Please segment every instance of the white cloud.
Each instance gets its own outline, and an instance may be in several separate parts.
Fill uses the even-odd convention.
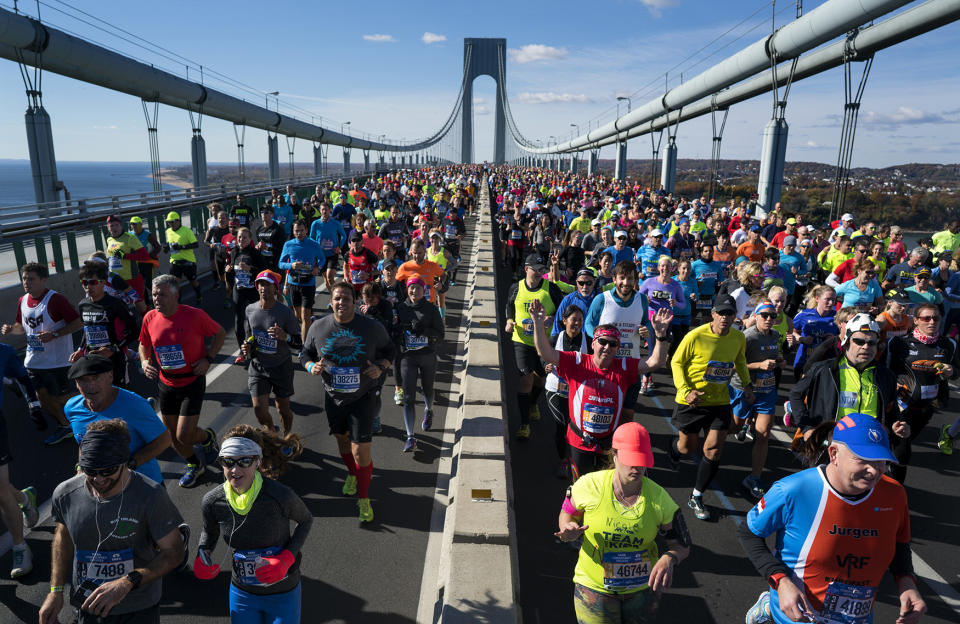
[[[956,121],[955,115],[956,111],[946,111],[942,113],[930,113],[904,106],[899,106],[895,112],[889,114],[872,111],[867,111],[859,116],[863,124],[888,127],[895,127],[905,125],[914,125],[932,123],[948,123]]]
[[[474,97],[473,100],[473,104],[478,105],[476,104],[481,104],[485,103],[485,99],[482,97]]]
[[[435,43],[442,42],[447,40],[447,36],[434,33],[428,31],[423,34],[421,39],[425,44],[429,45]]]
[[[517,49],[509,49],[508,53],[510,60],[516,63],[521,64],[540,61],[552,61],[562,59],[568,54],[566,48],[560,48],[539,44],[529,44]]]
[[[99,125],[94,125],[92,128],[96,130],[114,130],[118,129],[118,125],[109,125],[105,126]]]
[[[473,110],[474,115],[487,115],[491,113],[490,108],[485,104],[480,104],[478,105],[474,105]]]
[[[662,10],[676,5],[676,0],[640,0],[641,3],[646,6],[653,17],[658,18],[662,15]]]
[[[582,103],[589,102],[590,98],[584,94],[561,93],[549,92],[523,92],[518,94],[517,99],[520,103],[531,104],[572,103],[570,102]]]
[[[392,35],[386,34],[371,34],[369,35],[363,35],[363,39],[367,41],[376,42],[396,42],[396,39]]]

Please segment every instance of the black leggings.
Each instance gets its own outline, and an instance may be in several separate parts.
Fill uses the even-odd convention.
[[[242,346],[246,336],[246,325],[247,323],[245,311],[247,306],[252,303],[259,301],[259,294],[255,288],[240,288],[238,287],[233,289],[233,297],[235,317],[235,330],[238,346]]]
[[[545,390],[546,400],[549,410],[555,421],[555,444],[557,452],[561,460],[568,458],[568,445],[566,440],[566,436],[569,406],[568,402],[568,398],[552,391]]]
[[[888,470],[893,478],[902,484],[905,480],[907,469],[912,453],[911,443],[918,437],[931,420],[933,413],[932,406],[915,407],[911,406],[901,414],[899,419],[907,422],[910,427],[910,435],[904,439],[896,435],[888,427],[888,432],[891,442],[892,451],[897,460],[896,464],[892,463],[888,464]]]

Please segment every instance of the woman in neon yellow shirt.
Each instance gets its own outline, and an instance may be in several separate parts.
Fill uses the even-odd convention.
[[[675,565],[688,556],[691,539],[680,509],[663,488],[645,476],[646,469],[654,465],[648,432],[641,424],[632,422],[617,427],[612,440],[613,469],[584,474],[568,491],[559,516],[557,537],[568,542],[584,537],[574,575],[574,606],[579,624],[613,624],[654,621],[660,592],[672,585]],[[666,538],[667,551],[659,554],[655,539],[661,532]]]

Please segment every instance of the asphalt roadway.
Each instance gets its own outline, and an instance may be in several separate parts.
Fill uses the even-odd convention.
[[[304,439],[305,451],[280,480],[297,491],[315,517],[302,557],[302,602],[303,622],[368,623],[408,623],[430,620],[436,607],[436,581],[443,516],[433,501],[445,494],[443,478],[438,492],[438,467],[443,456],[449,457],[454,433],[446,428],[448,412],[452,424],[459,404],[457,374],[462,368],[462,347],[458,345],[464,289],[460,281],[447,292],[446,339],[437,373],[434,426],[429,433],[418,430],[423,411],[422,396],[417,410],[418,448],[414,454],[400,453],[405,436],[401,408],[393,404],[393,377],[387,380],[383,394],[382,433],[374,437],[371,500],[376,519],[368,525],[359,525],[355,497],[343,497],[341,489],[346,473],[322,411],[322,387],[298,365],[295,372],[294,431]],[[34,571],[19,581],[10,580],[9,534],[0,525],[0,622],[36,622],[38,609],[48,589],[53,522],[49,518],[49,498],[57,484],[72,473],[77,453],[76,444],[70,440],[53,447],[43,447],[43,433],[35,431],[26,418],[22,400],[7,391],[4,404],[15,459],[11,467],[11,481],[19,488],[34,484],[41,500],[41,523],[26,536],[34,555]],[[232,364],[237,347],[233,332],[233,312],[222,308],[223,290],[210,292],[206,282],[203,308],[227,329],[227,340],[216,365],[211,369],[200,423],[222,433],[237,423],[257,424],[247,389],[245,368]],[[160,620],[173,623],[228,622],[229,560],[221,566],[225,571],[212,581],[198,581],[189,571],[165,577]],[[199,503],[204,493],[222,483],[222,475],[208,467],[199,485],[189,490],[177,487],[184,463],[169,449],[160,458],[168,492],[193,530],[191,564],[201,524]],[[155,395],[155,384],[138,375],[133,389],[145,396]],[[330,300],[325,292],[318,293],[315,311],[326,307]],[[215,561],[227,555],[222,539],[214,555]],[[184,289],[185,304],[193,301],[192,288]],[[72,613],[65,607],[60,621],[71,621]],[[470,235],[463,240],[465,252],[473,247]]]
[[[641,396],[635,418],[650,431],[656,463],[647,475],[666,489],[683,510],[694,541],[690,556],[678,566],[674,587],[662,596],[658,622],[701,624],[739,622],[767,585],[744,556],[735,531],[753,504],[739,488],[751,462],[751,441],[740,443],[731,435],[724,446],[722,468],[704,499],[714,516],[711,521],[698,521],[686,504],[695,478],[696,466],[686,459],[676,471],[670,469],[665,450],[675,433],[669,419],[674,406],[674,389],[667,369],[655,375],[656,387],[652,396]],[[541,420],[532,424],[532,436],[526,441],[511,440],[510,447],[519,552],[520,602],[524,624],[574,622],[572,575],[578,552],[553,536],[567,483],[556,475],[558,459],[553,440],[555,422],[541,398],[540,404]],[[941,455],[935,444],[941,423],[952,422],[957,412],[938,413],[914,445],[913,457],[905,484],[911,509],[914,563],[929,610],[921,622],[943,624],[960,622],[960,492],[956,479],[960,474],[960,450],[951,456]],[[772,441],[764,479],[767,488],[775,480],[796,471],[800,467],[788,448],[789,437],[780,423],[776,428],[777,441]],[[877,624],[895,622],[899,611],[894,582],[888,573],[880,590],[875,611]],[[508,404],[511,436],[519,426],[515,400],[517,375],[504,374],[504,392]],[[513,351],[506,337],[502,339],[503,371],[514,371]],[[498,302],[505,301],[509,280],[502,269],[498,276]],[[779,416],[793,375],[787,372],[780,390]]]

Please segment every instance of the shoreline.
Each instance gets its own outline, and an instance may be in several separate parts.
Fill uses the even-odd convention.
[[[166,168],[160,169],[160,178],[162,183],[181,189],[192,189],[193,185],[191,181],[181,178],[174,174],[175,169]],[[154,177],[152,173],[146,176],[152,180]]]

